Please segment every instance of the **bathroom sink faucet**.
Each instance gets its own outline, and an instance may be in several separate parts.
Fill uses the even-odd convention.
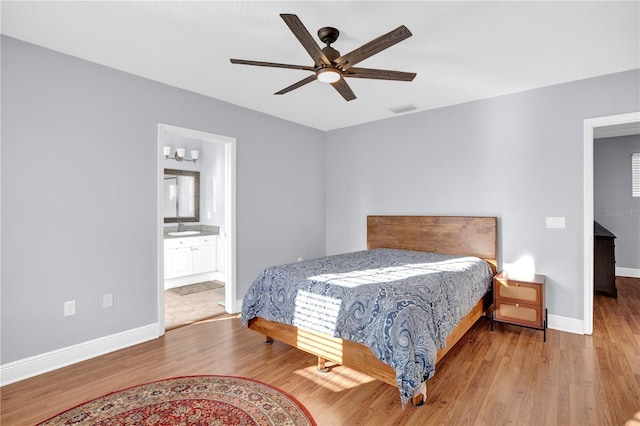
[[[183,221],[179,221],[178,226],[178,231],[182,231],[182,229],[184,226],[185,225],[181,222]]]

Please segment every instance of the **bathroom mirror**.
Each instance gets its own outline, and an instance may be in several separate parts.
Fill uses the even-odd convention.
[[[195,171],[189,171],[170,169],[164,169],[163,198],[163,214],[165,223],[188,222],[199,222],[199,201],[200,173]]]

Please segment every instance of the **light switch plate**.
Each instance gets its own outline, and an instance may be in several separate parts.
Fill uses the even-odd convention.
[[[565,217],[546,217],[546,228],[551,229],[564,229],[565,227]]]

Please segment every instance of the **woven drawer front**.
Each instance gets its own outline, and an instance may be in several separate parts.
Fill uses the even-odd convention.
[[[500,304],[499,307],[501,316],[507,318],[517,319],[523,321],[532,322],[536,322],[537,317],[537,313],[535,309],[528,307],[519,306],[507,304]]]
[[[537,302],[537,292],[535,288],[531,287],[527,287],[515,285],[511,284],[512,285],[499,285],[498,288],[499,297],[506,298],[514,299],[531,302]]]

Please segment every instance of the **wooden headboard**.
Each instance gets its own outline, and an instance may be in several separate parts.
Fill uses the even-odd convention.
[[[495,272],[497,267],[497,217],[434,216],[367,216],[367,248],[390,248],[433,252],[447,254],[453,254],[475,256],[483,259],[489,263]]]

